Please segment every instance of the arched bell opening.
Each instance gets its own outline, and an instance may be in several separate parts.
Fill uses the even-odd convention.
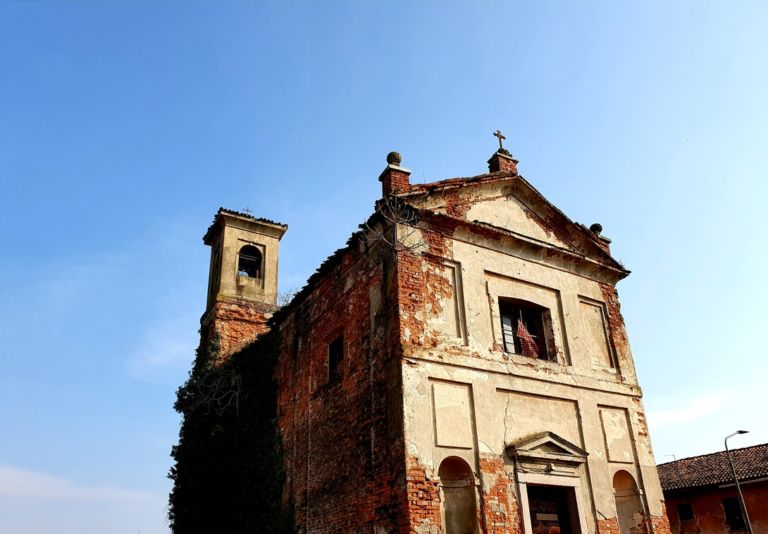
[[[261,251],[256,247],[252,245],[245,245],[240,250],[238,260],[238,268],[237,272],[238,276],[242,276],[250,278],[261,279],[262,277],[262,261],[263,257]]]

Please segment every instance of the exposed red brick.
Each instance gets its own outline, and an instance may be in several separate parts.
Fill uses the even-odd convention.
[[[661,516],[651,516],[650,521],[650,525],[646,516],[637,528],[633,526],[631,534],[671,534],[670,529],[669,522],[664,511],[662,502],[662,508],[663,512]],[[597,522],[597,534],[622,534],[616,517],[607,519],[599,519]]]
[[[513,239],[505,229],[466,220],[467,214],[477,200],[477,191],[462,185],[515,179],[516,167],[498,169],[505,175],[410,186],[408,172],[391,164],[382,174],[383,192],[413,199],[416,190],[441,196],[440,213],[423,211],[420,229],[428,252],[421,255],[402,249],[384,259],[354,245],[336,252],[291,305],[274,321],[282,339],[276,373],[278,385],[278,419],[286,480],[283,489],[284,504],[292,506],[298,532],[406,532],[415,534],[438,533],[441,528],[440,486],[436,474],[406,454],[403,433],[402,361],[409,351],[425,350],[474,356],[467,347],[448,344],[445,333],[435,330],[433,318],[444,315],[443,302],[454,293],[443,260],[451,260],[454,231],[470,226],[475,235],[498,241]],[[479,495],[478,520],[484,534],[521,533],[523,529],[515,488],[503,456],[480,455],[479,476],[483,482]],[[220,339],[222,355],[229,354],[266,330],[270,310],[236,302],[220,302],[213,307],[204,328]],[[620,358],[629,358],[629,348],[614,286],[601,285],[606,304],[611,340]],[[555,211],[546,218],[526,209],[527,216],[549,233],[570,244],[574,238]],[[328,344],[343,335],[344,353],[339,380],[330,379],[328,369]],[[655,534],[669,534],[669,525],[665,517],[652,517],[643,526],[652,528]],[[598,534],[620,534],[616,518],[597,521]],[[559,261],[574,261],[568,250],[549,250],[541,254]],[[639,415],[642,436],[645,431],[643,415]],[[503,183],[500,191],[514,187]]]
[[[293,504],[296,524],[300,532],[326,533],[349,532],[371,532],[378,528],[386,532],[406,532],[408,499],[405,481],[405,458],[402,434],[402,397],[398,362],[390,357],[388,334],[394,309],[388,299],[391,284],[382,265],[369,262],[369,258],[349,249],[333,270],[317,282],[299,305],[293,307],[279,325],[282,341],[281,353],[278,363],[278,423],[283,442],[285,479],[284,502]],[[328,372],[328,343],[342,335],[345,349],[339,381],[330,380]]]
[[[203,319],[201,327],[205,338],[209,340],[217,339],[220,346],[218,357],[225,358],[256,339],[256,337],[269,329],[267,323],[275,307],[264,304],[248,301],[216,301]]]
[[[598,519],[597,524],[597,534],[621,534],[618,522],[618,519],[614,517],[615,518],[603,519]]]
[[[652,516],[650,517],[653,534],[671,534],[671,529],[669,520],[666,511],[665,503],[663,501],[661,504],[662,508],[662,512],[661,516]]]
[[[517,165],[518,161],[512,157],[512,156],[506,149],[500,149],[488,160],[489,172],[494,173],[500,172],[509,173],[517,173]]]
[[[406,192],[410,189],[410,183],[409,181],[410,171],[395,165],[390,164],[382,173],[379,179],[382,183],[382,191],[384,196]]]
[[[623,317],[621,314],[618,293],[615,287],[609,284],[600,284],[600,287],[606,307],[609,335],[612,344],[621,369],[622,362],[631,361],[631,355],[629,346],[629,342]]]
[[[522,520],[511,487],[512,482],[506,469],[503,458],[499,456],[481,455],[480,461],[481,472],[484,479],[493,478],[492,488],[482,493],[482,511],[484,517],[480,518],[487,534],[510,534],[523,532]]]
[[[408,533],[421,534],[425,532],[440,532],[441,524],[441,512],[439,482],[436,478],[432,480],[427,474],[427,470],[419,464],[417,458],[409,457],[406,475],[408,506]]]

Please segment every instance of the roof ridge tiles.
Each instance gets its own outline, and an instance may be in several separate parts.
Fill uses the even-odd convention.
[[[733,477],[728,460],[726,451],[716,451],[716,452],[685,458],[657,465],[662,486],[664,490],[676,490],[688,488],[716,485],[733,482]],[[741,480],[750,480],[768,477],[768,443],[764,443],[730,450],[734,466],[738,475]]]
[[[269,219],[261,217],[255,217],[251,214],[230,209],[222,207],[221,206],[216,214],[223,213],[244,217],[255,221],[287,228],[289,225],[282,223]]]
[[[694,459],[709,456],[713,456],[721,454],[725,454],[726,450],[721,450],[723,451],[718,451],[691,456],[657,464],[657,468],[661,466]],[[768,443],[764,443],[737,448],[729,448],[730,452],[733,453],[737,451],[742,451],[746,449],[768,447]]]

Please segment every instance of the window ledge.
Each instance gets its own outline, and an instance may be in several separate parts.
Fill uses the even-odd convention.
[[[562,363],[556,359],[552,360],[546,359],[535,358],[505,351],[501,351],[504,358],[510,360],[510,359],[516,362],[525,363],[531,363],[547,365],[561,367],[567,367],[567,365]]]
[[[241,274],[237,274],[237,278],[240,279],[247,279],[260,281],[263,278],[259,277],[255,277],[247,275]]]

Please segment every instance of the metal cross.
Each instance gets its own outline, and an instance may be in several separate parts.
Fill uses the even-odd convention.
[[[245,207],[242,212],[249,216],[253,215],[249,207]]]
[[[505,135],[504,137],[500,130],[497,130],[493,135],[498,138],[499,142],[499,145],[500,149],[503,149],[502,141],[506,139]]]

